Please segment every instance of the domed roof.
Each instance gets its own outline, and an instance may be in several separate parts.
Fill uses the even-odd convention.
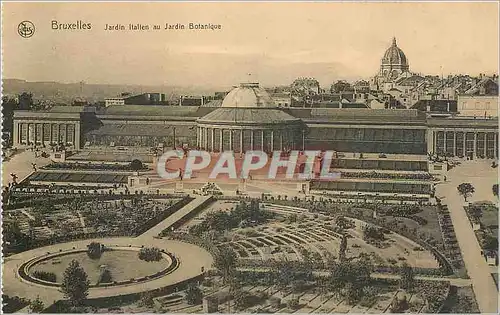
[[[407,65],[407,59],[403,51],[398,47],[396,42],[396,38],[393,38],[392,45],[386,51],[383,58],[382,59],[382,64],[401,65]]]
[[[259,87],[259,83],[243,83],[239,86],[230,91],[224,99],[222,103],[221,107],[253,108],[273,108],[277,107],[275,103],[271,98],[269,94],[263,88]]]

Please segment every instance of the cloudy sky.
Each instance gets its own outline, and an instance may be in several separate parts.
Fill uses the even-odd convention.
[[[250,79],[267,85],[288,84],[299,76],[314,76],[324,86],[338,79],[370,78],[378,71],[381,57],[395,35],[399,46],[406,54],[413,72],[429,74],[470,73],[496,73],[498,68],[498,3],[278,3],[3,3],[3,78],[16,78],[31,81],[45,81],[157,85],[155,84],[222,86],[232,85]],[[222,30],[192,31],[104,31],[105,25],[137,23],[153,25],[203,23],[222,24]],[[62,23],[92,23],[92,30],[51,30],[52,20]],[[30,20],[37,29],[31,38],[22,38],[18,33],[18,24],[24,20]]]

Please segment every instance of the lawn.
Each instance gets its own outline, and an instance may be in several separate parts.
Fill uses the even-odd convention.
[[[490,204],[482,204],[482,209],[483,207],[482,216],[480,220],[483,227],[490,230],[492,234],[497,235],[498,233],[498,207],[494,205]]]
[[[30,270],[31,274],[36,271],[41,271],[50,272],[56,274],[56,278],[58,283],[62,282],[64,272],[72,260],[77,260],[86,272],[91,284],[95,284],[100,276],[101,266],[105,266],[111,273],[113,281],[124,281],[133,278],[139,278],[154,274],[168,268],[169,262],[163,258],[157,262],[148,262],[138,259],[138,251],[120,250],[105,251],[100,259],[90,259],[86,252],[77,253],[51,258],[45,261],[35,264]]]

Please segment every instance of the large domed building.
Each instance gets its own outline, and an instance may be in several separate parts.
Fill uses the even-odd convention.
[[[381,63],[380,74],[387,78],[395,79],[401,74],[409,71],[409,67],[408,62],[406,56],[402,50],[397,46],[396,38],[393,38],[392,45],[386,51],[382,59]]]
[[[373,78],[372,83],[372,89],[377,89],[387,90],[393,87],[392,83],[402,78],[405,78],[411,76],[409,69],[408,59],[402,49],[398,47],[397,42],[395,37],[394,37],[391,45],[385,52],[382,58],[379,73]]]
[[[250,150],[262,150],[268,152],[279,150],[287,150],[300,149],[304,127],[302,121],[298,118],[294,117],[278,108],[265,89],[261,88],[258,83],[242,83],[227,94],[220,107],[197,120],[198,147],[214,152],[220,152],[230,150],[241,153]]]

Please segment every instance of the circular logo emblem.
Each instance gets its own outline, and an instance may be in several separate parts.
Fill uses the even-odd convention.
[[[22,21],[18,26],[18,33],[21,37],[25,38],[29,38],[33,35],[35,31],[35,27],[33,23],[30,21]]]

